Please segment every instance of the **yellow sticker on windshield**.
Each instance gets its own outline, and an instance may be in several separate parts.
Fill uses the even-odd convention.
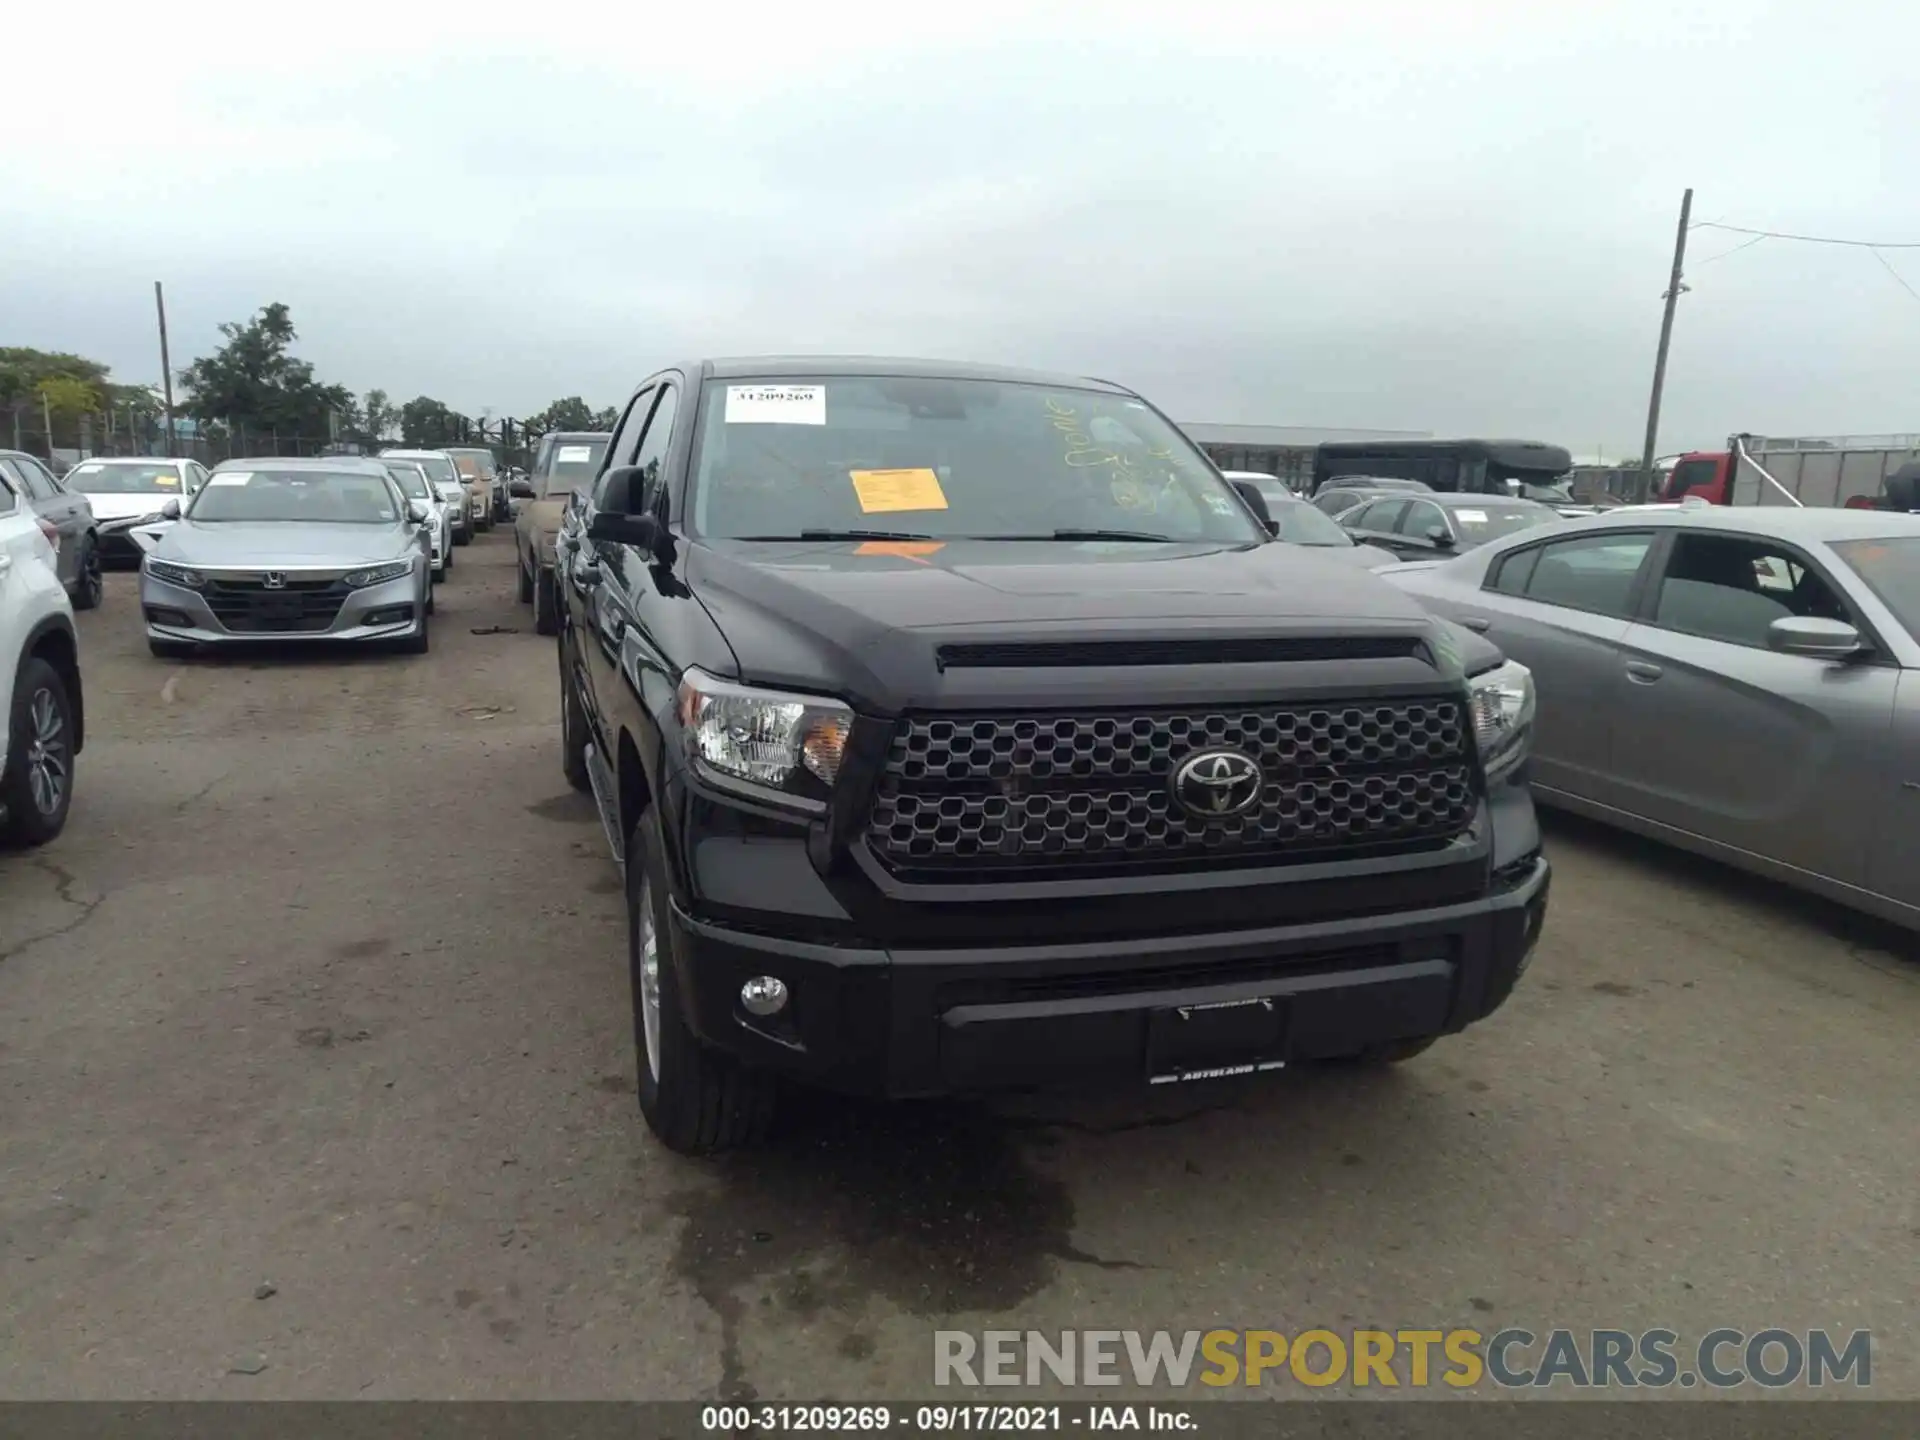
[[[880,470],[857,470],[849,472],[862,511],[869,514],[912,511],[945,510],[949,507],[937,474],[930,467]]]
[[[158,474],[152,477],[152,481],[156,486],[166,488],[177,488],[180,482],[177,476],[168,474]]]

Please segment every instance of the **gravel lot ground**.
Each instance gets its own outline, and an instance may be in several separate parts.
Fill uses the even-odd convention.
[[[27,1397],[893,1397],[927,1394],[936,1325],[1030,1327],[1671,1326],[1693,1338],[1718,1325],[1872,1327],[1876,1393],[1920,1398],[1915,1308],[1920,1270],[1920,970],[1887,932],[1658,848],[1563,822],[1550,837],[1559,875],[1543,953],[1512,1003],[1493,1020],[1390,1075],[1303,1073],[1243,1090],[899,1108],[810,1101],[769,1152],[715,1163],[680,1161],[650,1142],[636,1116],[619,889],[589,805],[559,775],[554,651],[511,598],[511,542],[499,533],[457,553],[429,655],[156,661],[144,652],[129,575],[81,622],[92,725],[70,829],[45,852],[0,854],[0,1396]]]

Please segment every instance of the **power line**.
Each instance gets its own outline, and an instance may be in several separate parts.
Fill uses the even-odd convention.
[[[1871,251],[1893,279],[1917,301],[1920,301],[1920,292],[1904,278],[1878,250]]]
[[[1699,222],[1690,228],[1697,229],[1711,229],[1763,239],[1776,239],[1819,244],[1837,245],[1875,250],[1894,249],[1920,249],[1920,242],[1882,242],[1796,234],[1743,227],[1714,222]]]
[[[1729,249],[1717,253],[1699,262],[1702,266],[1728,257],[1755,246],[1767,239],[1775,237],[1760,235],[1746,241]]]

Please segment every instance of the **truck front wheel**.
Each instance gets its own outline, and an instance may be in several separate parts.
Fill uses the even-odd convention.
[[[665,874],[650,806],[641,816],[627,842],[627,885],[629,952],[639,1107],[650,1129],[669,1149],[691,1156],[758,1144],[771,1129],[776,1088],[773,1076],[743,1066],[702,1046],[684,1021],[667,911]]]

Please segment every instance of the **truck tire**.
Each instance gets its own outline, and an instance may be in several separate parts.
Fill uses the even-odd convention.
[[[667,882],[650,806],[641,815],[627,841],[628,946],[639,1107],[650,1129],[670,1150],[687,1155],[704,1155],[756,1145],[771,1131],[777,1086],[774,1076],[744,1066],[701,1045],[685,1022],[679,997],[666,900]]]
[[[542,636],[555,636],[559,629],[558,601],[554,572],[551,568],[539,571],[533,583],[532,594],[535,633]]]
[[[519,602],[528,603],[534,599],[535,585],[524,563],[517,560],[516,569],[516,578],[517,582],[516,597]]]
[[[0,822],[0,839],[37,847],[57,837],[65,825],[73,795],[75,725],[71,701],[62,677],[52,665],[36,657],[22,661],[6,718],[10,728],[6,772],[0,775],[0,807],[6,814]],[[36,764],[29,754],[44,747],[44,758]]]
[[[586,731],[580,705],[567,671],[564,649],[561,654],[562,726],[561,736],[563,774],[571,787],[577,791],[588,792],[592,788],[585,759]]]

